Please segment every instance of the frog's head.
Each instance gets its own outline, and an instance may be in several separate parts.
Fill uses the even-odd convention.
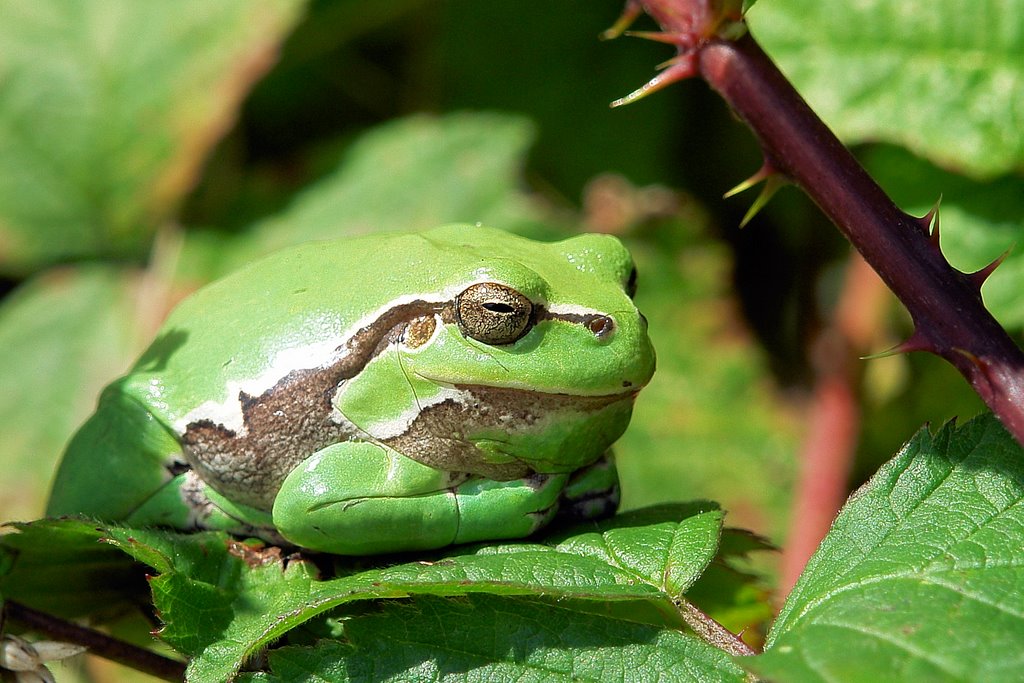
[[[552,472],[570,471],[598,459],[626,428],[637,392],[650,380],[656,363],[645,320],[632,301],[637,277],[632,258],[616,237],[590,233],[555,243],[541,243],[482,227],[450,226],[419,235],[422,251],[437,253],[423,261],[436,264],[420,285],[426,293],[407,305],[412,312],[391,334],[390,346],[365,366],[358,381],[342,387],[334,401],[343,415],[368,433],[416,459],[438,467],[498,478],[517,477],[528,471]],[[381,386],[390,387],[383,403],[379,394]]]

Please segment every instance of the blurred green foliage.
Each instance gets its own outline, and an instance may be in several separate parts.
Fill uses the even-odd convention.
[[[813,370],[809,350],[833,313],[849,248],[801,194],[784,189],[742,233],[737,227],[751,198],[721,200],[721,194],[760,166],[757,143],[701,82],[683,83],[621,110],[606,105],[639,86],[670,53],[665,46],[629,38],[603,44],[596,37],[618,17],[622,0],[471,2],[467,0],[298,0],[147,3],[59,0],[6,0],[0,25],[0,274],[6,296],[0,303],[0,455],[7,470],[0,482],[0,519],[37,517],[63,443],[90,410],[97,393],[144,349],[165,313],[186,293],[261,253],[306,239],[477,220],[542,239],[599,229],[623,236],[641,266],[639,305],[650,320],[660,371],[638,401],[633,425],[619,446],[625,508],[704,498],[720,501],[729,525],[748,527],[782,543]],[[757,38],[902,207],[921,215],[942,195],[942,246],[955,266],[976,270],[1022,239],[1024,158],[1024,23],[1024,0],[982,0],[967,15],[956,1],[878,0],[834,5],[813,0],[761,0],[748,18]],[[921,424],[974,415],[981,404],[956,373],[936,358],[917,356],[867,361],[860,391],[863,425],[851,486],[865,479]],[[1024,326],[1024,259],[1017,250],[983,290],[994,313],[1018,336]],[[874,338],[895,341],[910,331],[901,310],[889,299]],[[763,600],[729,596],[721,611],[763,608]]]
[[[642,83],[669,54],[665,46],[627,38],[606,44],[596,39],[621,11],[620,0],[490,3],[463,0],[285,1],[270,4],[189,2],[175,13],[150,4],[11,1],[5,7],[0,54],[0,265],[10,294],[0,308],[2,454],[9,470],[0,491],[2,518],[36,517],[61,446],[97,394],[145,345],[165,312],[186,292],[259,253],[304,239],[476,219],[533,236],[556,237],[584,229],[613,231],[627,240],[641,267],[639,303],[650,319],[661,370],[638,402],[634,425],[620,446],[626,506],[699,498],[719,500],[734,523],[782,539],[810,372],[807,348],[830,316],[848,248],[812,205],[794,190],[784,191],[741,233],[737,227],[749,200],[719,197],[761,163],[755,141],[701,82],[684,83],[621,110],[607,104]],[[815,26],[821,4],[804,0],[762,0],[751,13],[752,29],[840,131],[858,144],[881,138],[916,150],[862,147],[870,166],[899,201],[920,214],[943,193],[945,246],[956,263],[973,269],[1011,245],[1021,232],[1021,140],[994,137],[1024,130],[1006,123],[1021,99],[1020,22],[955,21],[951,3],[877,1],[848,7]],[[979,410],[965,383],[936,360],[885,360],[879,382],[864,385],[865,427],[856,477],[864,478],[921,424]],[[1023,324],[1020,259],[1012,259],[985,291],[1001,318],[1018,333]],[[1007,86],[990,100],[985,89],[958,91],[958,78]],[[907,326],[894,307],[882,336],[898,339]],[[929,50],[951,25],[957,29],[956,49]],[[967,75],[956,60],[964,49],[981,55]],[[928,27],[905,19],[929,14],[943,19]],[[862,123],[887,120],[902,137]],[[949,141],[926,145],[951,121]],[[854,77],[861,100],[848,103]]]

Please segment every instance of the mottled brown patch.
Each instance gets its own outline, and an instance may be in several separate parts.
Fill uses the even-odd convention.
[[[229,554],[239,558],[252,569],[272,564],[281,564],[283,570],[283,561],[281,548],[277,546],[271,546],[255,545],[230,539],[227,543],[227,550]]]

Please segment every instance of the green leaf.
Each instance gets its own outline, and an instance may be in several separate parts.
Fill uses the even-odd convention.
[[[138,253],[155,229],[171,215],[183,194],[192,186],[206,152],[231,124],[242,96],[273,61],[277,45],[299,16],[302,0],[187,2],[181,3],[54,0],[12,0],[5,3],[0,31],[0,209],[0,270],[19,273],[54,260],[102,254]]]
[[[716,504],[708,502],[697,502],[687,504],[658,506],[632,511],[602,522],[595,523],[593,532],[575,532],[556,546],[556,551],[599,559],[609,565],[632,573],[637,579],[648,583],[669,597],[681,596],[697,580],[714,557],[718,548],[723,514]]]
[[[0,392],[0,423],[3,427],[5,476],[0,481],[0,506],[6,519],[33,519],[40,514],[51,476],[64,445],[74,429],[93,408],[100,388],[127,367],[139,346],[137,283],[113,269],[93,267],[49,272],[23,286],[0,305],[0,376],[11,390]]]
[[[965,272],[979,271],[1009,250],[1005,260],[987,280],[982,290],[986,305],[1004,326],[1019,329],[1024,328],[1024,201],[1024,181],[1012,176],[986,183],[976,181],[944,171],[896,147],[881,146],[867,151],[864,156],[865,165],[880,184],[901,207],[915,215],[925,215],[941,196],[940,217],[940,236],[942,250],[951,264]]]
[[[94,619],[116,614],[128,604],[144,599],[148,591],[144,578],[137,565],[120,550],[103,543],[104,529],[98,525],[78,520],[43,520],[27,524],[10,525],[18,532],[0,535],[0,554],[10,566],[0,576],[0,591],[4,596],[48,613],[67,618],[90,616]]]
[[[827,3],[816,0],[776,0],[758,4],[748,17],[753,33],[822,118],[849,144],[878,140],[900,144],[946,168],[958,169],[982,179],[1024,167],[1024,128],[1020,121],[1024,97],[1024,22],[1015,20],[1024,13],[1024,0],[981,0],[971,3],[969,12],[960,0],[866,0],[858,2]]]
[[[726,528],[722,533],[718,554],[686,594],[687,600],[732,633],[742,634],[743,640],[753,647],[760,648],[768,625],[774,616],[771,591],[761,576],[748,569],[752,553],[761,553],[774,549],[763,539],[743,530]]]
[[[985,415],[959,427],[949,424],[933,435],[922,429],[870,482],[852,496],[786,602],[770,634],[766,653],[742,664],[772,679],[802,681],[872,681],[1009,680],[1019,676],[1024,659],[1024,604],[1021,599],[1024,566],[1024,452],[993,416]]]
[[[375,614],[374,601],[427,596],[483,596],[529,599],[524,601],[455,603],[432,602],[434,612],[460,617],[458,604],[505,605],[512,619],[526,618],[520,626],[534,644],[554,633],[563,639],[521,662],[529,670],[555,653],[591,633],[594,663],[645,657],[652,676],[684,655],[695,679],[710,675],[705,667],[730,680],[736,671],[719,650],[679,631],[683,623],[674,610],[681,591],[694,584],[715,556],[721,529],[721,512],[711,504],[697,503],[638,510],[610,520],[561,531],[546,543],[516,543],[453,549],[416,562],[366,569],[367,560],[355,561],[341,577],[320,582],[311,563],[281,556],[280,549],[243,544],[214,531],[192,534],[94,524],[76,519],[45,520],[16,527],[19,532],[0,537],[0,551],[14,566],[0,580],[0,593],[58,615],[77,617],[136,602],[145,585],[135,560],[148,564],[160,574],[149,580],[155,607],[165,625],[158,634],[177,650],[193,658],[188,667],[188,680],[228,680],[253,654],[311,620],[348,604],[350,614],[342,620],[346,641],[359,644],[355,614]],[[486,645],[467,660],[484,669],[520,666],[504,645],[492,653]],[[757,547],[732,541],[730,556]],[[456,638],[465,624],[443,625]],[[565,623],[565,628],[550,629],[554,622]],[[515,641],[514,630],[500,630]],[[368,606],[353,611],[356,601]],[[429,651],[432,636],[422,643]]]
[[[260,674],[247,678],[251,681],[419,681],[423,680],[556,681],[662,680],[683,681],[743,681],[743,672],[723,653],[691,635],[603,617],[580,614],[558,603],[478,595],[462,600],[444,600],[423,596],[409,603],[391,602],[383,606],[379,613],[352,618],[343,622],[347,644],[324,641],[313,647],[286,647],[271,652],[268,659],[274,675]]]
[[[624,608],[630,603],[646,603],[656,607],[655,614],[671,614],[680,591],[691,584],[716,554],[722,513],[709,504],[690,504],[638,511],[599,524],[591,523],[561,533],[548,545],[526,543],[451,549],[428,560],[361,570],[358,564],[342,577],[319,582],[310,563],[282,558],[279,550],[247,546],[218,533],[182,534],[155,530],[97,526],[75,520],[46,521],[20,527],[21,533],[4,536],[4,546],[22,552],[30,550],[35,563],[21,566],[22,554],[14,564],[22,583],[6,578],[0,588],[5,595],[24,596],[60,584],[59,572],[84,577],[91,554],[99,551],[109,558],[110,547],[97,544],[101,538],[161,573],[150,581],[156,609],[165,623],[160,637],[193,659],[189,667],[190,680],[224,680],[234,674],[245,659],[302,623],[350,602],[421,595],[462,596],[474,593],[551,598],[600,605],[617,602],[625,607],[616,614],[631,621],[651,619],[659,626],[666,619]],[[55,548],[61,552],[45,579],[24,587],[24,583]]]
[[[363,136],[348,149],[337,171],[302,192],[286,211],[256,225],[233,263],[243,262],[286,246],[311,240],[388,231],[423,229],[451,222],[479,222],[528,233],[539,214],[519,188],[522,162],[533,136],[532,126],[524,118],[501,114],[461,113],[442,117],[416,116],[379,126]]]
[[[298,625],[318,615],[352,601],[420,595],[457,596],[478,593],[512,596],[542,596],[606,602],[646,601],[659,604],[663,610],[671,610],[674,595],[663,592],[664,582],[651,576],[659,567],[681,584],[691,581],[681,564],[696,572],[714,556],[721,520],[719,511],[709,512],[707,506],[692,505],[673,508],[666,506],[653,513],[641,512],[623,522],[611,521],[607,532],[596,538],[592,523],[580,537],[571,534],[554,547],[531,544],[509,544],[480,547],[477,552],[458,548],[431,561],[420,561],[379,569],[373,569],[326,581],[314,581],[309,574],[295,572],[274,562],[245,571],[232,606],[233,620],[221,632],[211,634],[208,648],[187,653],[196,655],[189,667],[190,680],[220,680],[233,674],[247,657]],[[174,642],[183,642],[190,634],[177,635],[177,625],[168,623],[164,633]],[[710,547],[698,547],[682,538],[687,533],[710,542]],[[680,549],[688,548],[704,559],[695,562],[681,558]],[[610,556],[599,553],[600,548],[614,549],[624,556],[609,564]],[[570,549],[584,547],[599,551],[591,555],[574,554]],[[682,521],[665,522],[672,512]],[[689,530],[677,535],[679,526]],[[158,599],[157,608],[165,611]],[[641,524],[656,520],[651,526]]]

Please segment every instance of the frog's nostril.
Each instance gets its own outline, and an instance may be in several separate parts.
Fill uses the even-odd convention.
[[[615,324],[613,319],[608,316],[601,315],[593,317],[588,324],[588,329],[600,340],[605,340],[613,334],[615,329]]]

